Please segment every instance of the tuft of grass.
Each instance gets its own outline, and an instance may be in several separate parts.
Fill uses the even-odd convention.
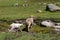
[[[53,34],[45,33],[47,34],[36,33],[32,33],[22,32],[20,33],[3,33],[0,35],[0,39],[2,40],[4,40],[8,38],[10,40],[60,40],[60,37],[59,39],[60,35],[58,37],[58,34]],[[2,39],[2,38],[3,38],[4,39]]]

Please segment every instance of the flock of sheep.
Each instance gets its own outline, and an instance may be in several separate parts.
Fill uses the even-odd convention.
[[[48,27],[50,27],[54,28],[55,31],[60,31],[60,23],[57,23],[50,20],[44,20],[46,21],[42,21],[41,24],[42,25]],[[20,27],[24,25],[23,23],[16,22],[11,24],[10,23],[10,28],[7,30],[10,32],[14,32],[21,31],[22,32],[21,28]],[[34,16],[32,14],[30,17],[25,20],[25,26],[27,32],[29,32],[29,29],[33,27],[32,26],[34,23]]]
[[[7,30],[10,32],[14,32],[20,30],[18,31],[22,31],[20,27],[24,25],[21,23],[16,22],[11,24],[10,23],[10,28]],[[32,27],[32,25],[34,20],[34,16],[32,14],[30,17],[26,19],[25,24],[27,29],[26,29],[28,33],[30,27],[31,29]]]
[[[60,23],[55,23],[50,20],[45,20],[47,21],[42,21],[41,24],[48,27],[60,28]],[[27,31],[29,31],[30,27],[31,29],[34,22],[34,16],[32,14],[30,17],[25,20],[25,24],[27,29]],[[21,32],[22,30],[20,28],[20,26],[24,25],[23,24],[16,22],[17,23],[13,23],[10,25],[10,29],[8,29],[10,33],[11,32],[16,31],[20,29]],[[48,4],[47,6],[46,4],[48,3],[44,3],[46,5],[46,9],[47,12],[47,10],[50,11],[55,11],[59,10],[60,12],[60,7],[57,6],[53,4]],[[14,6],[18,6],[20,4],[16,3],[15,2]],[[36,11],[39,12],[43,12],[40,10]],[[26,6],[24,3],[23,6]],[[39,4],[41,4],[40,2]]]

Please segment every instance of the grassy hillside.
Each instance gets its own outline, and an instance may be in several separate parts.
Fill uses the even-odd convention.
[[[30,16],[30,15],[34,15],[35,17],[39,17],[43,19],[44,18],[58,18],[60,21],[59,17],[60,19],[60,11],[55,12],[51,12],[45,11],[46,4],[43,3],[47,3],[48,4],[49,3],[58,4],[56,5],[60,7],[60,0],[27,0],[27,3],[26,0],[0,0],[0,19],[5,20],[11,20],[15,19],[26,18]],[[34,26],[33,24],[33,27],[30,31],[31,33],[22,32],[17,34],[18,33],[8,33],[0,32],[0,40],[7,40],[8,37],[8,40],[60,40],[60,34],[59,36],[56,34],[49,34],[49,28],[41,27],[37,25]],[[9,24],[6,22],[1,22],[0,20],[0,31],[2,31],[7,30],[5,29],[9,27]],[[15,7],[14,4],[17,3],[20,5],[17,7]],[[29,6],[24,7],[23,4],[29,4]],[[42,10],[42,12],[40,13],[37,12],[37,10]],[[41,4],[40,5],[40,3],[41,3]],[[17,37],[17,38],[16,39],[16,37]]]
[[[60,34],[59,36],[56,34],[51,35],[53,34],[41,34],[29,33],[23,32],[18,34],[14,33],[1,33],[0,36],[1,34],[0,39],[1,40],[8,40],[6,39],[11,40],[60,40]]]
[[[60,11],[58,12],[52,12],[54,13],[50,12],[45,11],[45,6],[47,6],[43,3],[52,3],[57,4],[55,3],[60,3],[60,0],[27,0],[27,2],[24,1],[26,0],[0,0],[0,19],[17,19],[29,17],[31,15],[33,15],[37,17],[46,18],[60,18]],[[14,5],[16,3],[17,1],[19,3],[19,7],[15,7],[11,5]],[[39,9],[43,11],[42,13],[37,13],[37,9],[38,11]],[[29,4],[29,6],[23,7],[22,5],[25,4]],[[60,4],[57,5],[60,6]],[[41,3],[43,4],[38,4]]]

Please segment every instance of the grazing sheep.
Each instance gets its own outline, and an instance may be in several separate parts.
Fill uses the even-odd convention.
[[[31,15],[29,19],[28,17],[26,20],[26,26],[28,32],[30,27],[31,29],[32,27],[32,26],[34,19],[33,15]]]
[[[9,30],[8,28],[9,32],[13,32],[18,30],[23,31],[20,29],[20,25],[21,26],[24,24],[17,23],[13,23],[10,25],[10,29]],[[15,29],[17,30],[14,30]]]

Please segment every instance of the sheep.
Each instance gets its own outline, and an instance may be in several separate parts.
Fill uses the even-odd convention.
[[[21,32],[22,30],[21,31],[20,26],[24,25],[23,24],[17,23],[14,23],[10,24],[10,29],[7,30],[10,32],[14,32],[15,30],[13,29],[19,29]],[[16,31],[17,31],[18,30],[16,30]]]
[[[30,17],[26,19],[26,26],[28,32],[30,27],[31,29],[32,27],[32,26],[34,19],[33,15],[30,16]]]

